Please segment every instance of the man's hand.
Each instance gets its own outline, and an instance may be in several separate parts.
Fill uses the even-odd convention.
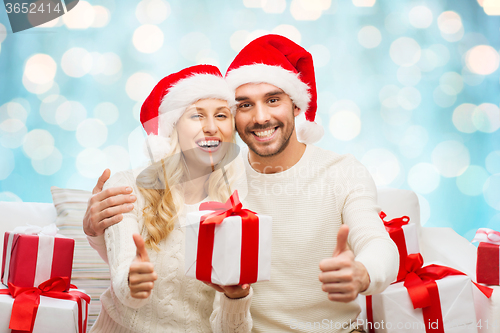
[[[358,293],[365,291],[368,287],[370,282],[368,272],[363,264],[354,260],[354,254],[349,248],[347,244],[349,229],[347,225],[342,225],[337,235],[337,244],[332,257],[321,261],[319,265],[321,272],[318,279],[322,282],[322,290],[328,293],[328,299],[332,301],[343,302],[351,302],[357,297]]]
[[[106,189],[105,191],[102,191],[104,184],[110,177],[110,170],[107,168],[99,178],[97,183],[92,192],[93,196],[89,199],[87,209],[83,221],[83,229],[86,235],[91,236],[97,236],[103,234],[106,228],[119,222],[124,218],[122,214],[130,211],[134,208],[132,203],[136,201],[136,197],[132,194],[132,188],[126,186]]]
[[[229,286],[221,286],[216,284],[208,283],[204,283],[222,293],[224,293],[228,298],[235,299],[246,297],[249,294],[250,290],[250,285],[248,284]]]
[[[136,256],[131,265],[129,271],[129,286],[131,295],[133,298],[144,299],[149,297],[154,286],[154,281],[157,280],[157,275],[147,253],[144,240],[138,233],[133,235],[134,242],[137,248]]]

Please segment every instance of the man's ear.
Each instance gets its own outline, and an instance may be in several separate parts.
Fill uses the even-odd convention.
[[[297,117],[300,113],[301,109],[299,108],[294,104],[294,117]]]

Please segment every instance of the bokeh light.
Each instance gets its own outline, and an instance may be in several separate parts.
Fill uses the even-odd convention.
[[[302,43],[301,42],[301,34],[300,32],[295,26],[286,24],[283,24],[278,26],[271,31],[274,34],[276,34],[284,36],[288,38],[298,44]]]
[[[81,77],[89,73],[92,68],[92,57],[89,52],[85,49],[80,47],[74,47],[65,52],[62,57],[61,63],[61,67],[65,73],[69,76],[77,78]]]
[[[456,178],[456,183],[459,190],[464,194],[470,196],[477,196],[482,194],[483,186],[485,182],[489,175],[485,169],[479,166],[475,165],[470,165],[465,171],[465,172]]]
[[[4,25],[0,23],[0,44],[4,41],[7,35],[7,33],[6,29]]]
[[[183,57],[189,60],[195,61],[198,54],[201,50],[210,49],[211,47],[211,43],[207,36],[200,32],[193,32],[185,35],[181,38],[180,47],[180,52]]]
[[[24,75],[26,79],[33,83],[37,85],[49,84],[53,81],[56,74],[57,68],[57,64],[50,55],[44,54],[35,54],[28,59],[26,63],[24,71]]]
[[[17,119],[7,119],[0,123],[0,143],[3,147],[13,149],[18,147],[22,145],[24,138],[27,133],[27,129],[25,125],[21,120]]]
[[[164,36],[162,31],[159,27],[155,25],[146,24],[137,28],[134,32],[132,40],[134,46],[139,52],[146,53],[153,53],[157,51],[162,47],[164,40]]]
[[[11,150],[6,148],[2,146],[0,146],[0,161],[2,161],[2,163],[0,163],[0,180],[4,180],[5,179],[11,174],[15,167],[15,162],[14,155]]]
[[[331,0],[292,0],[290,6],[290,11],[294,19],[300,21],[310,21],[319,19],[322,15],[322,11],[327,10],[331,4]]]
[[[63,129],[68,131],[72,131],[76,130],[78,126],[87,116],[87,112],[84,106],[80,103],[76,101],[65,101],[58,106],[56,110],[55,117],[56,123]]]
[[[385,186],[389,185],[399,176],[400,170],[400,165],[399,161],[395,155],[387,149],[380,148],[370,150],[362,157],[361,162],[367,167],[371,174],[377,186]]]
[[[375,5],[376,1],[377,0],[352,0],[354,6],[359,7],[371,7]]]
[[[272,1],[264,1],[262,8],[264,12],[274,14],[279,14],[284,12],[286,8],[286,0],[274,0]]]
[[[486,203],[493,208],[500,211],[500,174],[494,174],[488,178],[485,182],[483,189],[483,193]]]
[[[357,114],[351,111],[339,111],[330,118],[329,129],[332,135],[336,138],[342,141],[348,141],[353,139],[359,135],[361,128],[361,123],[360,119]]]
[[[376,27],[372,26],[366,26],[362,28],[361,28],[359,32],[358,33],[358,42],[364,47],[369,49],[377,47],[380,43],[382,39],[382,36],[380,32]]]
[[[446,86],[445,90],[451,92],[452,90],[455,95],[456,95],[460,93],[463,89],[463,80],[461,75],[455,72],[445,72],[441,77],[439,81],[441,87]]]
[[[86,1],[80,0],[76,6],[71,10],[66,13],[62,17],[64,24],[70,29],[87,29],[92,26],[95,16],[95,12],[94,8],[90,3]]]
[[[411,188],[416,192],[422,194],[427,194],[433,192],[439,186],[440,182],[440,175],[438,171],[434,165],[427,163],[418,163],[409,170],[408,177],[408,183]]]
[[[32,159],[39,160],[43,159],[47,157],[52,153],[54,149],[54,145],[55,141],[53,136],[46,130],[40,129],[35,129],[26,134],[23,144],[23,149],[25,153],[28,157]]]
[[[113,124],[118,120],[119,116],[119,111],[117,107],[117,106],[112,103],[108,102],[102,102],[97,105],[94,109],[93,113],[94,117],[102,121],[104,124],[109,125]]]
[[[127,150],[121,146],[116,145],[112,145],[103,149],[103,152],[106,157],[106,161],[107,168],[109,168],[113,173],[124,170],[128,170],[130,167],[130,159],[129,154]]]
[[[485,164],[487,171],[491,174],[493,174],[500,173],[500,150],[496,150],[489,153],[485,160]]]
[[[498,69],[500,62],[500,56],[498,52],[492,47],[488,45],[478,45],[469,50],[466,55],[466,64],[469,70],[474,73],[481,75],[488,75],[494,72]]]
[[[405,87],[401,89],[400,89],[398,93],[398,104],[403,108],[407,110],[411,110],[415,109],[420,105],[421,99],[421,95],[419,91],[415,88],[413,87]]]
[[[105,7],[103,6],[97,5],[95,6],[94,7],[94,13],[95,15],[91,27],[96,28],[101,28],[106,26],[109,22],[111,14],[109,10]]]
[[[415,64],[419,61],[421,54],[421,48],[419,44],[413,39],[408,37],[400,37],[393,42],[390,47],[390,57],[397,65],[406,67],[411,66]]]
[[[58,149],[54,147],[51,154],[42,159],[32,159],[31,164],[35,171],[39,174],[47,176],[52,175],[59,171],[62,165],[63,158],[61,153]]]
[[[125,89],[127,94],[132,100],[137,101],[142,103],[146,98],[157,83],[155,79],[149,74],[142,72],[137,72],[130,76],[127,80]]]
[[[94,148],[88,148],[81,151],[78,155],[76,159],[76,167],[79,173],[84,177],[96,180],[108,166],[106,156],[100,149]]]
[[[473,112],[471,117],[474,125],[479,131],[487,133],[493,133],[500,128],[500,110],[498,106],[494,104],[488,103],[483,103],[476,107]]]
[[[451,106],[455,103],[457,98],[455,92],[455,90],[448,86],[444,85],[440,85],[435,89],[434,90],[433,95],[433,99],[436,104],[441,107],[446,108]]]
[[[167,1],[161,0],[142,0],[137,5],[135,13],[138,20],[141,24],[159,24],[166,20],[171,13],[171,9],[170,5]]]
[[[476,105],[468,103],[463,103],[455,108],[452,118],[453,123],[456,128],[460,131],[464,133],[472,133],[477,130],[476,126],[472,123],[472,115],[476,107]]]
[[[433,150],[431,156],[433,165],[437,168],[440,174],[445,177],[456,177],[460,175],[469,167],[470,161],[470,155],[468,149],[460,142],[452,140],[440,142]]]
[[[427,28],[431,25],[433,20],[433,16],[432,12],[428,7],[421,5],[420,6],[416,6],[411,9],[409,13],[409,21],[412,26],[419,29],[423,29]]]
[[[80,145],[86,148],[97,148],[101,146],[105,143],[107,139],[108,131],[106,126],[101,120],[89,118],[81,122],[78,126],[76,130],[76,138]]]

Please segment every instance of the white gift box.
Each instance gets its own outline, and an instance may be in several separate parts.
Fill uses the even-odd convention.
[[[77,302],[70,300],[66,300],[40,296],[40,301],[33,329],[33,333],[52,333],[56,332],[73,333],[79,333],[79,308]],[[0,294],[0,333],[10,333],[9,324],[11,316],[11,312],[14,300],[10,295],[4,295]],[[85,322],[87,315],[87,307],[84,300],[80,300],[82,312],[82,321]],[[85,333],[87,328],[86,325],[82,325],[83,329],[83,333]],[[8,289],[4,286],[0,285],[0,289]],[[77,291],[84,292],[84,291],[76,289],[71,289]]]
[[[229,216],[220,223],[215,226],[211,278],[212,283],[220,285],[237,285],[240,281],[240,277],[241,265],[245,265],[241,260],[242,234],[242,218],[239,216]],[[185,272],[186,276],[196,278],[197,255],[198,247],[198,240],[200,225],[200,218],[204,215],[214,212],[210,210],[187,213],[185,236]],[[256,214],[259,220],[258,243],[258,268],[257,281],[270,280],[271,264],[272,218],[269,216]]]
[[[372,295],[373,327],[374,329],[370,332],[383,333],[394,333],[398,332],[417,333],[425,332],[425,326],[430,324],[424,321],[422,309],[414,309],[412,302],[404,285],[400,282],[389,286],[382,294]],[[478,333],[473,293],[473,286],[470,278],[464,275],[458,275],[456,276],[448,276],[440,280],[435,280],[438,288],[445,333]],[[358,323],[362,322],[367,332],[366,300],[366,296],[359,296],[358,300],[363,310],[358,318]]]

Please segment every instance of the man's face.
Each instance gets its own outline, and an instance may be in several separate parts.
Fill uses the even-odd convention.
[[[236,128],[241,138],[255,154],[261,157],[267,157],[279,154],[288,146],[291,137],[294,133],[295,126],[294,117],[298,115],[300,111],[293,103],[289,96],[279,88],[273,85],[265,83],[254,84],[250,83],[241,86],[236,89],[236,100],[238,103],[235,119]]]

